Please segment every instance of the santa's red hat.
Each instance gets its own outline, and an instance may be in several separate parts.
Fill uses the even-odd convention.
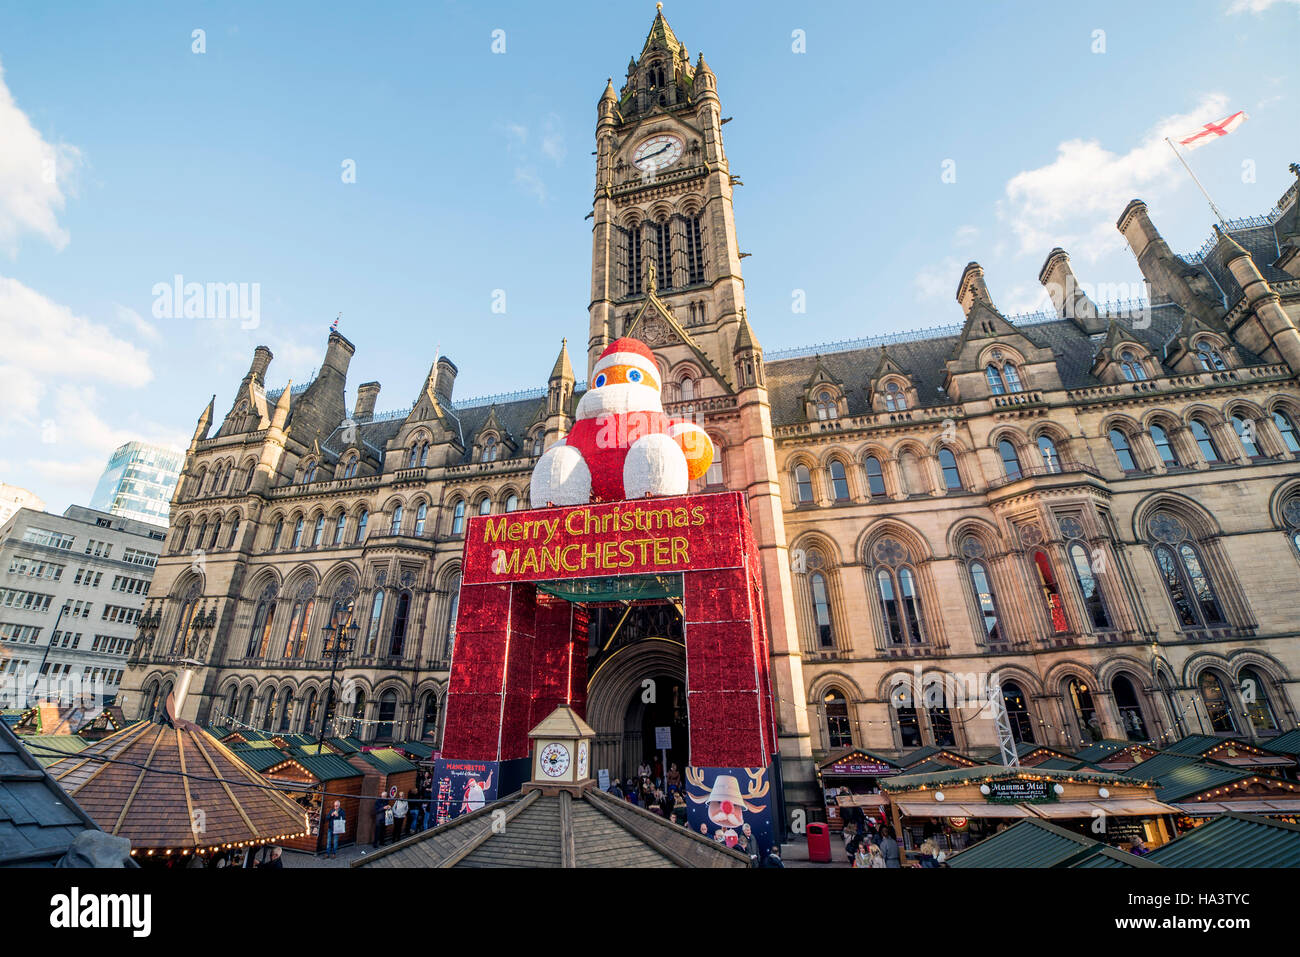
[[[658,381],[660,374],[658,366],[649,347],[639,340],[629,337],[622,337],[611,342],[601,354],[593,369],[593,377],[603,370],[613,366],[628,366],[640,369]]]

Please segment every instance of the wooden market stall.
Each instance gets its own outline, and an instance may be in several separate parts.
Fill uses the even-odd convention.
[[[317,754],[317,745],[292,749],[289,754],[252,749],[243,754],[260,763],[268,762],[262,772],[267,779],[285,787],[285,796],[303,808],[307,816],[308,833],[284,843],[286,847],[318,854],[326,849],[326,838],[319,826],[322,805],[328,812],[337,799],[345,816],[345,830],[339,840],[340,847],[354,843],[364,815],[361,796],[366,776],[341,757],[328,752]]]
[[[865,816],[879,822],[884,821],[888,800],[880,791],[879,779],[901,773],[902,769],[899,764],[861,749],[854,748],[837,752],[818,764],[817,771],[825,800],[826,821],[832,831],[841,831],[850,808],[861,808]]]
[[[1232,765],[1191,755],[1163,752],[1129,769],[1122,774],[1158,780],[1157,799],[1173,806],[1178,814],[1174,821],[1178,832],[1188,831],[1219,815],[1234,811],[1262,815],[1288,822],[1300,822],[1300,784],[1277,777],[1260,770]]]
[[[1036,818],[1084,833],[1099,819],[1104,820],[1104,842],[1121,846],[1140,839],[1150,848],[1169,841],[1174,834],[1170,820],[1178,810],[1157,799],[1154,781],[1135,776],[1127,777],[1111,772],[986,765],[903,774],[882,780],[881,786],[889,800],[889,811],[902,849],[915,849],[928,837],[945,851],[959,851],[1017,821]]]
[[[398,797],[406,798],[410,790],[416,788],[419,774],[418,767],[392,748],[381,748],[356,752],[347,756],[346,762],[364,776],[361,793],[367,799],[362,801],[357,841],[364,843],[372,841],[374,836],[374,810],[375,799],[394,800]]]

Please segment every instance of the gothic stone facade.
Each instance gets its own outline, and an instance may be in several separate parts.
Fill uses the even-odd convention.
[[[598,104],[588,367],[611,338],[632,334],[651,344],[662,367],[666,409],[699,417],[720,455],[697,489],[744,490],[762,553],[788,795],[811,802],[812,759],[851,744],[887,754],[933,743],[990,754],[997,736],[984,704],[910,686],[953,674],[968,694],[997,672],[1016,737],[1068,748],[1097,736],[1164,740],[1194,730],[1261,738],[1295,725],[1300,506],[1300,246],[1295,186],[1269,216],[1233,225],[1196,257],[1174,256],[1138,200],[1118,220],[1151,290],[1151,306],[1111,313],[1083,295],[1064,251],[1053,250],[1040,273],[1058,312],[1012,323],[996,309],[977,263],[966,267],[957,292],[966,322],[951,332],[766,359],[746,309],[716,79],[701,55],[693,62],[660,13],[618,92],[611,81]],[[331,621],[355,621],[358,639],[340,663],[347,681],[340,712],[363,739],[437,738],[448,672],[465,516],[527,507],[529,473],[540,452],[567,432],[581,387],[563,346],[544,390],[461,404],[452,399],[456,365],[440,358],[408,410],[376,415],[377,383],[361,383],[350,414],[343,396],[352,343],[332,332],[319,374],[306,386],[266,391],[270,351],[260,348],[220,424],[210,402],[197,427],[172,510],[170,531],[125,684],[127,714],[148,714],[176,680],[180,658],[201,662],[186,717],[314,732],[323,717]],[[621,699],[602,706],[593,687],[591,704],[614,767],[641,757],[617,752]]]

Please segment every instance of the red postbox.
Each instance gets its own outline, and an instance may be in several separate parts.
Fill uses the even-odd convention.
[[[807,824],[807,840],[808,858],[810,862],[823,863],[828,863],[832,862],[829,826],[824,823],[815,822]]]

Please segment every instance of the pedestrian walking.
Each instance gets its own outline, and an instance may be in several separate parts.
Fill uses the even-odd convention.
[[[326,820],[327,848],[327,857],[336,857],[339,841],[346,828],[346,817],[339,800],[335,800]]]

